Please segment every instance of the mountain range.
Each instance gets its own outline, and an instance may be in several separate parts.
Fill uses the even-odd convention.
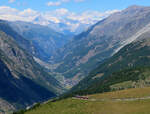
[[[95,93],[112,91],[117,90],[131,88],[137,88],[142,87],[149,86],[149,68],[150,70],[149,64],[150,66],[149,59],[149,54],[150,44],[149,46],[150,39],[149,35],[150,37],[149,21],[147,20],[149,15],[150,8],[148,7],[132,6],[123,11],[127,15],[126,11],[129,12],[133,11],[137,13],[138,13],[138,17],[134,18],[134,23],[138,24],[137,18],[138,18],[140,23],[144,24],[146,19],[148,23],[140,29],[138,28],[141,26],[139,25],[133,29],[139,29],[138,31],[131,34],[133,35],[121,43],[121,47],[117,48],[117,50],[115,50],[115,54],[111,57],[106,59],[96,68],[90,72],[88,76],[81,81],[75,86],[71,89],[70,93],[75,94],[91,94]],[[127,26],[126,30],[127,29],[131,31],[128,32],[132,32],[132,29],[128,28],[131,26]],[[136,26],[132,22],[131,27]],[[127,34],[129,34],[130,33],[123,31]],[[145,19],[143,21],[142,17],[143,18]],[[134,16],[133,12],[132,15]]]
[[[64,96],[81,95],[113,91],[122,89],[135,88],[150,86],[150,76],[149,78],[150,63],[150,7],[137,6],[135,5],[129,7],[126,9],[113,14],[91,26],[87,29],[84,28],[83,32],[77,35],[75,33],[69,32],[67,28],[65,33],[63,30],[68,26],[59,23],[57,26],[53,23],[47,22],[40,16],[35,19],[35,24],[20,21],[14,22],[4,21],[0,21],[0,87],[0,104],[9,104],[11,109],[29,106],[35,102],[40,102],[58,96],[67,91]],[[38,25],[37,21],[43,23],[43,19],[45,25]],[[58,30],[52,27],[55,26]],[[6,87],[6,89],[2,88]]]
[[[79,83],[79,84],[72,88],[72,91],[77,92],[84,94],[89,94],[94,93],[111,91],[116,90],[131,88],[136,88],[149,86],[150,79],[149,74],[150,66],[149,68],[150,62],[149,54],[150,56],[150,37],[144,36],[143,35],[139,37],[139,39],[124,47],[117,53],[98,67],[89,73],[89,75]]]
[[[48,20],[41,15],[37,16],[32,22],[32,23],[37,24],[49,26],[49,27],[58,32],[62,33],[66,35],[78,34],[87,29],[91,24],[89,24],[81,23],[80,21],[68,19],[60,20],[62,21],[58,23]]]
[[[71,40],[72,35],[65,35],[61,33],[57,32],[49,27],[48,26],[44,26],[36,24],[34,24],[26,22],[17,21],[15,22],[8,22],[8,23],[13,29],[16,32],[21,36],[25,37],[23,38],[31,42],[33,46],[34,47],[39,51],[32,53],[34,56],[44,61],[48,61],[53,54],[55,53],[58,48],[60,48],[70,40]]]
[[[4,100],[11,104],[16,108],[18,108],[28,106],[36,102],[40,102],[50,98],[54,97],[64,91],[63,87],[60,84],[56,79],[52,76],[42,67],[37,63],[34,60],[32,55],[27,51],[30,47],[30,42],[22,37],[19,36],[9,25],[4,22],[6,21],[1,21],[0,26],[0,80],[1,78],[0,85],[0,98]]]
[[[86,31],[74,37],[72,41],[68,43],[56,53],[51,61],[53,61],[55,66],[57,65],[57,66],[54,70],[54,72],[60,73],[62,75],[67,79],[76,83],[71,83],[72,85],[77,84],[80,80],[87,76],[88,73],[95,68],[98,67],[99,64],[103,63],[104,60],[109,58],[120,50],[121,48],[135,40],[141,35],[146,33],[149,32],[150,12],[150,7],[134,6],[132,6],[120,12],[115,13],[111,15],[107,18],[101,21],[100,21],[91,27]]]

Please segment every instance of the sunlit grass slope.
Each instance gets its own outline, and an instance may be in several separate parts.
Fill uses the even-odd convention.
[[[137,88],[122,90],[120,91],[108,92],[101,94],[94,94],[89,96],[89,98],[102,99],[115,99],[130,98],[136,98],[149,97],[150,95],[150,87],[147,87],[143,88]]]
[[[66,99],[54,102],[50,102],[46,104],[44,104],[39,107],[26,112],[25,114],[150,114],[150,99],[141,100],[125,101],[114,101],[111,99],[118,98],[137,98],[146,97],[150,96],[150,87],[146,87],[148,88],[143,88],[131,89],[114,92],[112,92],[100,94],[91,95],[88,100],[75,99],[71,98]],[[107,99],[106,101],[99,101],[97,100],[93,101],[89,99]]]

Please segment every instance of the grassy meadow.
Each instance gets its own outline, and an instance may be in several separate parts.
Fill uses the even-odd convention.
[[[111,99],[128,98],[139,98],[146,97],[150,96],[150,87],[146,87],[148,88],[143,88],[131,89],[113,92],[111,92],[100,94],[90,95],[88,100],[76,99],[72,98],[64,99],[59,101],[53,102],[49,102],[46,104],[41,104],[41,106],[31,110],[28,111],[24,114],[150,114],[150,99],[141,100],[127,101],[114,101]],[[106,101],[102,101],[94,100],[93,101],[90,99],[106,99]]]

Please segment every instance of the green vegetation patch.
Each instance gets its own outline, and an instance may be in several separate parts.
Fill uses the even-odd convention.
[[[117,98],[131,98],[144,97],[149,96],[150,90],[150,89],[148,86],[147,88],[143,88],[131,89],[114,92],[112,92],[100,94],[91,95],[88,100],[77,99],[71,98],[65,99],[58,101],[54,102],[50,102],[46,104],[43,104],[39,107],[35,109],[25,112],[25,114],[148,114],[150,111],[150,99],[143,100],[127,101],[114,101],[110,99]],[[89,100],[91,99],[95,99],[108,99],[107,101],[103,101],[95,100],[96,101]],[[117,97],[114,97],[115,96]]]

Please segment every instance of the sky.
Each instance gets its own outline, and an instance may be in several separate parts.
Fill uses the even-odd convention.
[[[52,22],[58,23],[62,21],[63,21],[68,24],[72,24],[71,23],[66,21],[66,20],[70,20],[79,22],[85,24],[93,24],[95,21],[100,20],[116,12],[126,8],[131,5],[135,5],[150,6],[150,0],[0,0],[0,19],[3,19],[13,21],[19,20],[24,21],[32,21],[38,16],[42,16],[44,19],[54,21]]]
[[[13,8],[15,8],[19,10],[23,10],[29,8],[33,9],[34,10],[44,12],[49,10],[53,10],[63,8],[68,9],[70,11],[80,13],[87,10],[94,10],[103,12],[107,10],[120,9],[120,10],[125,8],[131,5],[135,5],[133,4],[139,5],[150,6],[150,1],[148,0],[0,0],[0,6],[9,6]]]

